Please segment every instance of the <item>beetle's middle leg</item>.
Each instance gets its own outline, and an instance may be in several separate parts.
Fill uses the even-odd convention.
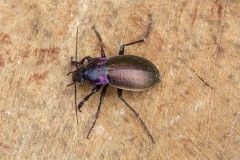
[[[146,126],[145,124],[138,113],[130,106],[122,96],[122,89],[118,89],[118,95],[119,99],[121,99],[125,104],[134,114],[139,120],[143,126],[148,135],[151,139],[154,144],[155,142],[152,135],[149,130]]]
[[[148,15],[149,19],[149,22],[146,34],[144,36],[142,39],[129,43],[121,45],[119,51],[119,55],[124,55],[124,47],[127,46],[143,42],[145,42],[145,41],[148,37],[150,33],[152,26],[152,18],[151,14]]]
[[[80,110],[84,103],[94,94],[98,91],[100,90],[101,86],[102,85],[96,85],[98,86],[94,86],[90,94],[89,94],[85,97],[83,99],[78,105],[78,110],[80,111],[82,110]]]
[[[105,52],[103,48],[103,46],[102,39],[100,35],[96,29],[94,25],[93,27],[92,27],[97,36],[100,43],[101,49],[101,56],[102,58],[106,58]]]
[[[109,84],[106,84],[103,89],[100,97],[100,100],[97,112],[96,111],[95,119],[93,123],[91,128],[90,129],[88,133],[87,138],[89,138],[89,136],[96,123],[96,122],[99,117],[99,116],[101,105],[104,99],[105,95],[108,85]]]

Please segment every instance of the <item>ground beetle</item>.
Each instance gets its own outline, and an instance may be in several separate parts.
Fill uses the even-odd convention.
[[[88,139],[91,132],[94,127],[99,116],[101,105],[104,99],[106,91],[109,85],[117,88],[118,92],[118,96],[124,103],[134,114],[140,121],[148,135],[154,143],[154,140],[150,132],[143,121],[140,117],[138,113],[130,106],[122,96],[122,90],[137,91],[141,91],[146,90],[153,86],[156,83],[160,81],[160,75],[158,70],[154,64],[148,60],[144,59],[144,58],[132,55],[124,55],[124,47],[138,43],[144,42],[149,35],[151,29],[152,23],[152,19],[150,14],[149,16],[149,21],[148,29],[143,39],[138,40],[133,42],[121,45],[119,52],[119,56],[115,56],[110,58],[106,58],[101,38],[95,27],[93,26],[94,31],[96,34],[101,44],[101,58],[93,58],[89,56],[84,57],[81,61],[77,61],[77,38],[76,39],[76,58],[74,62],[71,57],[71,64],[76,66],[76,70],[68,73],[68,75],[72,74],[73,83],[72,83],[67,86],[75,85],[75,95],[76,117],[78,108],[79,112],[84,103],[94,94],[99,91],[102,86],[104,85],[101,93],[100,100],[97,112],[96,111],[95,119],[90,130],[89,131],[87,137]],[[76,97],[77,92],[76,87],[79,82],[83,82],[85,80],[89,80],[93,86],[92,92],[85,97],[77,106]],[[87,65],[83,65],[85,60],[87,60]],[[78,28],[77,30],[77,36],[78,38]]]

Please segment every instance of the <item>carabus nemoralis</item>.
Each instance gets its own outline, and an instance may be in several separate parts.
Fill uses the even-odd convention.
[[[103,85],[103,88],[101,93],[100,100],[93,124],[88,133],[87,137],[88,139],[91,132],[94,127],[99,116],[101,106],[105,96],[105,94],[109,85],[118,89],[118,97],[134,114],[140,121],[148,135],[154,143],[153,135],[152,135],[139,115],[129,104],[122,96],[122,90],[137,91],[141,91],[146,90],[152,87],[156,83],[160,81],[160,74],[157,68],[153,63],[148,60],[141,57],[136,56],[132,55],[124,55],[124,47],[139,43],[144,42],[149,35],[151,29],[152,23],[152,18],[150,14],[149,17],[150,23],[149,21],[148,29],[143,39],[138,40],[130,43],[124,44],[120,46],[119,55],[110,58],[106,58],[102,42],[100,35],[94,25],[93,28],[101,44],[101,58],[93,58],[89,56],[84,57],[81,61],[77,61],[77,38],[76,39],[76,57],[75,61],[71,59],[71,64],[76,66],[76,70],[68,73],[68,75],[72,73],[72,77],[73,83],[67,86],[75,85],[75,97],[76,117],[78,108],[79,112],[85,102],[94,94],[99,91]],[[82,101],[77,105],[76,98],[77,90],[76,92],[77,83],[85,81],[83,80],[88,80],[93,86],[91,93],[84,97]],[[84,65],[85,60],[87,60],[87,64]],[[77,36],[78,38],[78,28],[77,30]]]

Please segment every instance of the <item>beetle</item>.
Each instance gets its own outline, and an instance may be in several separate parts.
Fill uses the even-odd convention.
[[[75,85],[75,97],[76,117],[78,111],[76,110],[82,111],[80,110],[86,101],[93,95],[99,91],[102,86],[103,86],[97,111],[95,117],[95,119],[87,135],[88,139],[91,132],[94,127],[99,116],[100,111],[103,100],[104,100],[105,94],[109,85],[118,89],[118,97],[133,113],[139,120],[143,126],[146,132],[154,143],[154,140],[152,135],[139,115],[129,104],[123,97],[122,94],[123,90],[136,91],[141,91],[146,90],[150,88],[155,84],[160,81],[160,74],[156,66],[150,61],[144,58],[138,56],[132,55],[124,55],[124,47],[129,46],[135,44],[144,42],[149,35],[152,25],[152,19],[151,15],[148,15],[149,21],[148,29],[144,37],[144,38],[130,43],[124,44],[120,46],[119,55],[110,58],[106,58],[101,37],[94,25],[93,28],[96,34],[101,45],[101,57],[97,58],[93,58],[89,56],[84,57],[81,61],[77,61],[77,55],[78,27],[77,30],[76,45],[76,49],[75,62],[71,56],[71,64],[76,66],[76,70],[68,73],[67,75],[72,74],[72,83],[67,86]],[[85,81],[88,80],[93,86],[92,91],[77,105],[76,97],[77,93],[76,88],[78,83]],[[83,65],[86,60],[87,64]]]

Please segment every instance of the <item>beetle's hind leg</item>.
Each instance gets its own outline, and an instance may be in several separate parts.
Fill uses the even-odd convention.
[[[138,113],[130,106],[122,96],[122,89],[118,89],[118,95],[119,99],[121,99],[125,104],[134,114],[139,120],[143,126],[148,135],[151,139],[154,144],[155,142],[152,135],[149,130],[146,126],[145,124]]]
[[[87,138],[89,138],[89,136],[96,123],[97,119],[99,118],[100,110],[101,106],[105,96],[105,94],[107,90],[108,84],[106,84],[103,89],[100,97],[100,100],[97,112],[96,111],[95,119],[93,123],[91,128],[90,129],[88,133]]]
[[[151,14],[148,15],[149,19],[149,23],[148,26],[147,31],[143,38],[139,40],[129,43],[121,45],[119,51],[119,55],[124,55],[124,47],[127,46],[139,43],[145,42],[145,41],[148,37],[150,33],[152,26],[152,18]]]
[[[102,58],[106,58],[105,52],[103,48],[102,38],[101,37],[99,33],[96,29],[94,25],[93,27],[92,27],[97,36],[100,43],[101,49],[101,56]]]

